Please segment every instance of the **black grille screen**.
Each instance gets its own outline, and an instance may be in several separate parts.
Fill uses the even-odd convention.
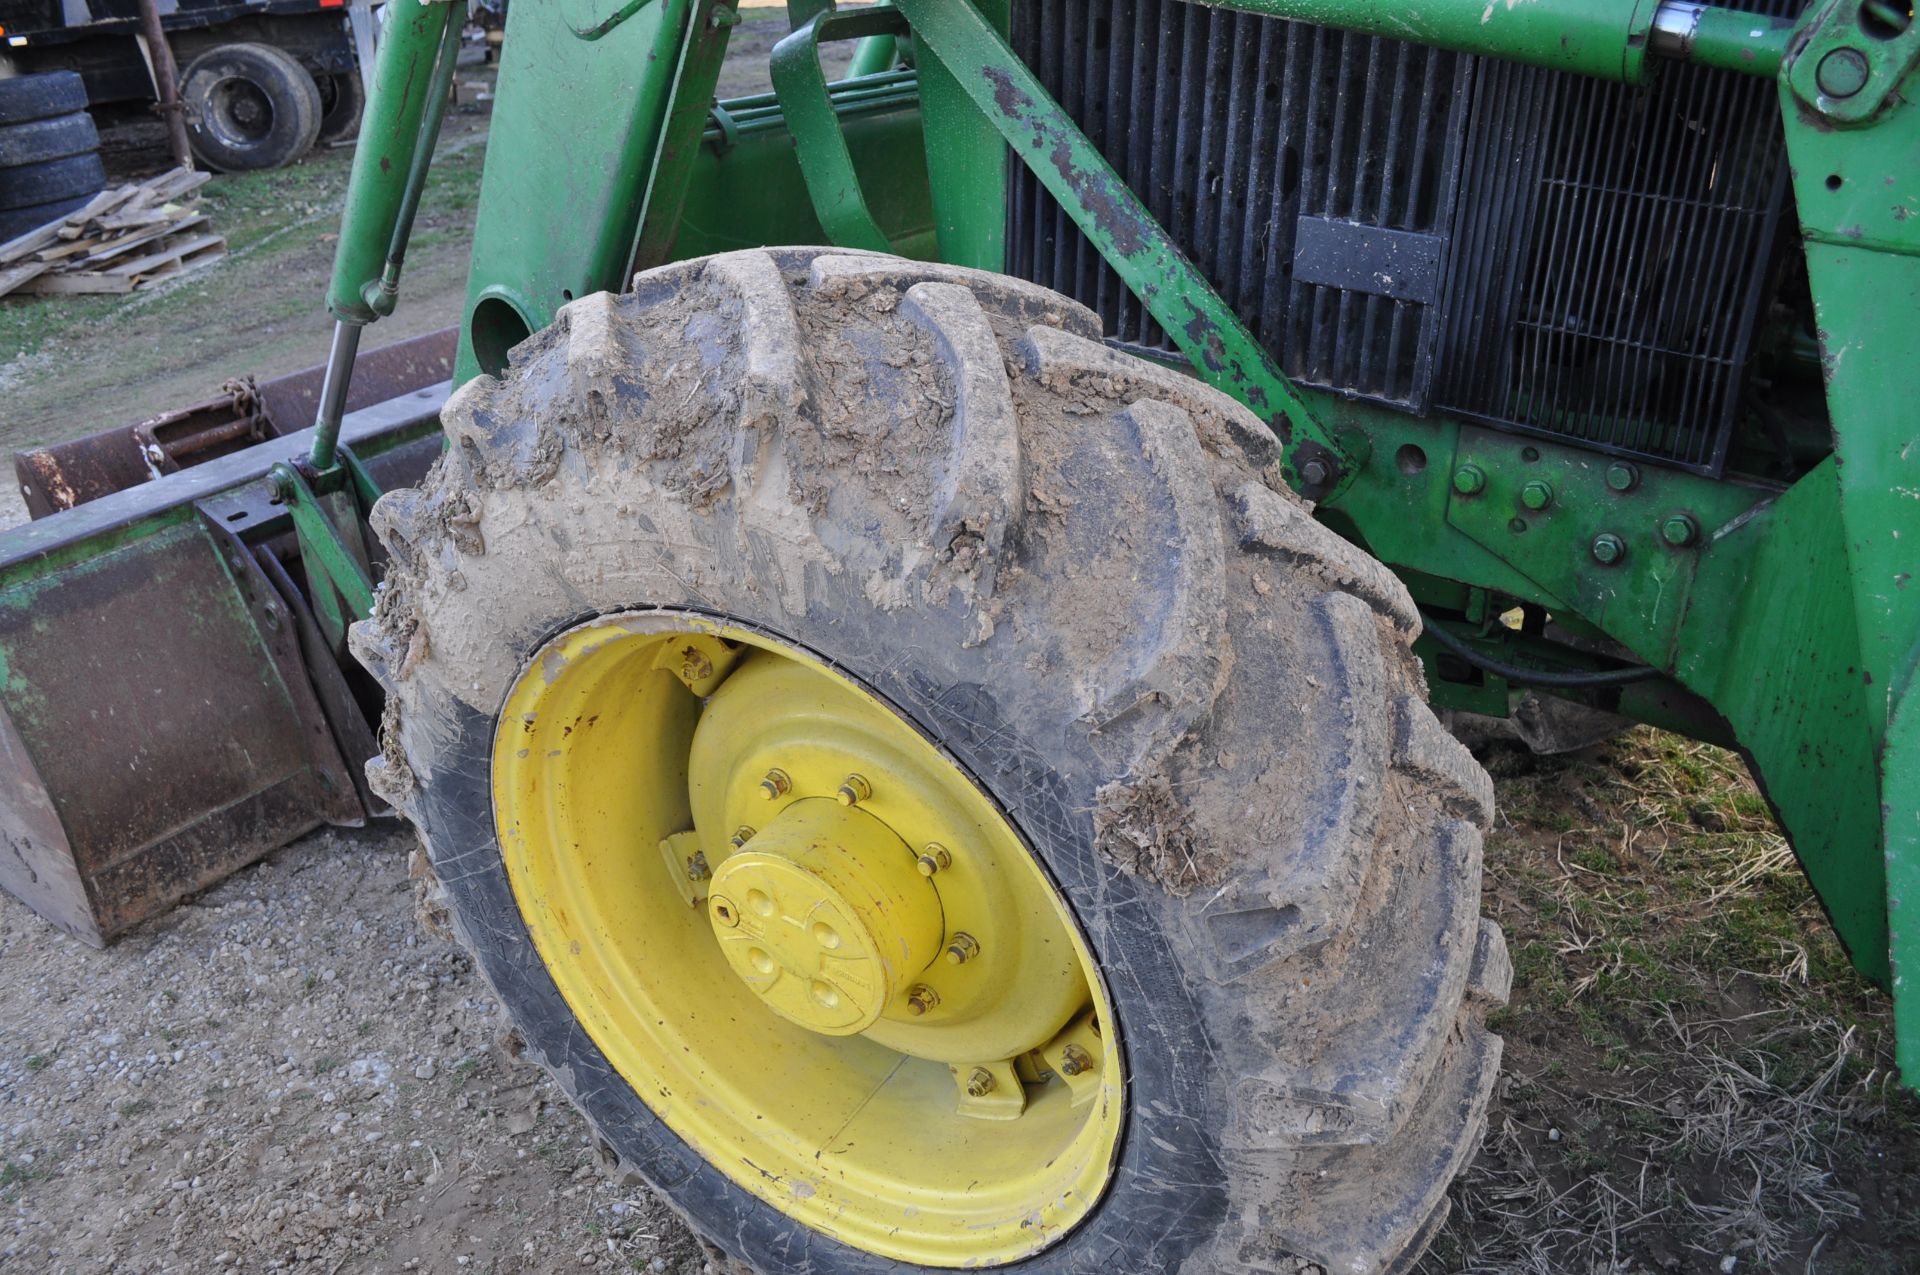
[[[1513,428],[1581,439],[1597,447],[1715,471],[1723,459],[1785,183],[1772,86],[1760,79],[1676,65],[1660,66],[1651,85],[1635,88],[1173,0],[1024,0],[1014,8],[1014,47],[1294,379],[1418,412],[1435,406]],[[1007,268],[1094,307],[1116,340],[1162,350],[1172,345],[1024,165],[1012,165]],[[1798,10],[1800,0],[1748,0],[1737,7],[1780,15]]]

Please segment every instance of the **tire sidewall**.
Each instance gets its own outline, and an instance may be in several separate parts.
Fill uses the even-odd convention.
[[[89,103],[83,77],[75,71],[54,71],[28,74],[0,79],[0,125],[12,125],[84,110]]]
[[[84,110],[18,124],[0,125],[0,170],[88,154],[98,149],[99,139],[91,117]]]
[[[266,46],[230,45],[216,48],[194,60],[182,80],[181,97],[187,109],[189,135],[195,154],[210,166],[225,171],[248,171],[282,167],[299,159],[312,146],[319,124],[319,91],[306,71],[292,58]],[[243,138],[227,133],[219,123],[222,88],[233,83],[251,84],[266,100],[273,115],[268,130],[258,138]]]

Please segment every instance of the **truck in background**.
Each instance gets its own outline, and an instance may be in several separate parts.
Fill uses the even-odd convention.
[[[359,67],[372,53],[374,22],[370,0],[158,0],[161,25],[180,67],[179,95],[194,156],[207,167],[227,171],[275,168],[296,161],[316,144],[354,136],[364,99]],[[139,0],[0,0],[0,77],[70,69],[83,76],[90,108],[154,101],[159,94],[141,23]]]

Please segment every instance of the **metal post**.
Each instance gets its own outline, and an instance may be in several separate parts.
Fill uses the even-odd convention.
[[[171,153],[179,166],[192,169],[193,160],[184,119],[184,109],[178,95],[178,69],[160,18],[157,0],[139,0],[138,8],[152,76],[157,91],[158,111],[166,125]]]

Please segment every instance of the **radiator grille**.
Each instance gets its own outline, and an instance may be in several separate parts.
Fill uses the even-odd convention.
[[[1722,463],[1786,180],[1771,85],[1757,79],[1673,64],[1640,89],[1174,0],[1023,0],[1013,9],[1013,45],[1292,378],[1421,413],[1435,406],[1504,426],[1712,471]],[[1007,269],[1071,295],[1097,310],[1114,340],[1158,350],[1173,346],[1028,170],[1011,166]],[[1749,0],[1737,7],[1777,14],[1798,11],[1799,0]]]

